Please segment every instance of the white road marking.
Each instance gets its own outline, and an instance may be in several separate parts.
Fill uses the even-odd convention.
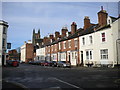
[[[71,86],[75,88],[81,88],[79,87],[69,83],[56,78],[53,78],[56,80],[63,83]]]

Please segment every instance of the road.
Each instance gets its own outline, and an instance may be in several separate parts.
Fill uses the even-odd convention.
[[[113,90],[116,89],[114,90],[120,89],[120,79],[119,74],[120,76],[120,70],[119,70],[116,68],[94,68],[90,67],[90,68],[85,67],[81,67],[65,68],[51,67],[35,65],[25,64],[20,64],[20,66],[18,67],[3,67],[3,80],[11,82],[15,82],[19,84],[24,86],[30,90],[34,89],[45,90],[67,90],[65,89],[71,90],[75,89],[76,90],[83,90],[96,89],[94,90],[101,89],[107,89],[109,88]],[[5,87],[4,85],[3,88]]]

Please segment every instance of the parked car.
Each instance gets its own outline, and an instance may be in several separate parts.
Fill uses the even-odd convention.
[[[36,65],[41,65],[41,61],[39,59],[37,62],[36,60]]]
[[[47,61],[43,61],[45,60],[41,61],[41,65],[44,66],[49,66],[49,62]]]
[[[71,66],[70,62],[62,61],[58,61],[57,63],[57,67],[71,67]]]
[[[49,66],[53,66],[56,67],[57,66],[57,62],[55,61],[50,61],[49,64]]]
[[[6,61],[7,65],[8,65],[16,67],[19,66],[19,61],[17,60],[8,60]]]
[[[33,64],[35,62],[33,61],[29,61],[28,64]]]

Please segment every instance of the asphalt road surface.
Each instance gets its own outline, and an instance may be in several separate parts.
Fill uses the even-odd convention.
[[[65,89],[71,90],[75,89],[76,90],[96,90],[100,89],[101,90],[106,89],[119,90],[120,88],[120,69],[116,68],[96,68],[88,67],[90,68],[84,67],[80,67],[66,68],[41,66],[37,65],[24,64],[20,64],[20,66],[18,67],[3,67],[2,72],[2,77],[3,81],[8,82],[16,83],[16,84],[21,86],[27,89],[32,90],[36,89],[41,90],[67,90]],[[4,83],[3,88],[10,88],[5,84]]]

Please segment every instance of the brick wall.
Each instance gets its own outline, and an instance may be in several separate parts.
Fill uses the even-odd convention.
[[[32,61],[34,57],[34,52],[33,54],[34,48],[32,44],[28,44],[27,42],[26,47],[26,62],[25,60],[26,64],[28,61]]]

